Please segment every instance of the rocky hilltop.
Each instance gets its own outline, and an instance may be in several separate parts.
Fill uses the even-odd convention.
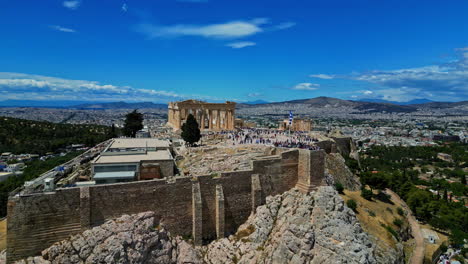
[[[125,215],[73,236],[66,240],[56,243],[42,252],[41,256],[31,257],[18,263],[203,263],[211,264],[226,263],[380,263],[396,264],[404,263],[403,247],[399,244],[392,248],[379,242],[378,236],[370,230],[366,234],[354,212],[346,206],[342,198],[331,186],[336,182],[340,182],[349,190],[359,190],[361,185],[358,179],[347,167],[342,156],[338,153],[327,154],[325,173],[328,186],[323,186],[307,194],[301,192],[294,188],[279,195],[266,197],[265,205],[259,206],[246,222],[239,227],[236,233],[202,246],[193,246],[191,239],[171,235],[165,226],[153,212],[147,212],[134,215]],[[0,264],[5,257],[4,253],[0,257]]]
[[[42,252],[42,256],[32,257],[18,263],[208,263],[212,264],[219,263],[396,263],[395,258],[379,257],[378,251],[370,236],[364,232],[353,211],[346,207],[342,199],[332,187],[324,186],[308,194],[304,194],[295,189],[273,197],[268,197],[265,205],[259,207],[239,229],[236,234],[212,242],[202,247],[193,247],[190,240],[171,236],[162,223],[156,222],[154,214],[150,212],[133,215],[126,215],[57,243]]]
[[[265,205],[258,207],[255,214],[251,216],[245,224],[241,226],[235,235],[213,242],[201,249],[206,263],[339,263],[377,263],[374,254],[374,247],[367,234],[363,231],[352,210],[346,207],[343,201],[332,187],[321,187],[315,192],[304,194],[294,189],[277,196],[269,197]]]

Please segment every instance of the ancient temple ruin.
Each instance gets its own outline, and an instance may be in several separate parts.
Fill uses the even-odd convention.
[[[192,114],[196,119],[201,130],[209,130],[213,131],[226,130],[233,130],[235,122],[235,107],[236,103],[228,101],[224,103],[207,103],[202,101],[192,100],[185,100],[187,101],[170,102],[168,106],[168,124],[175,130],[179,130],[184,122],[185,122],[189,114]]]

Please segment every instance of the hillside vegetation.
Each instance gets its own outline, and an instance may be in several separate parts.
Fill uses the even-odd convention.
[[[7,215],[7,207],[8,197],[9,193],[20,187],[27,181],[33,180],[42,174],[72,159],[83,152],[71,152],[66,155],[50,158],[44,161],[38,160],[27,162],[23,174],[12,177],[10,177],[6,180],[0,183],[0,217],[3,217]]]
[[[450,243],[456,247],[463,245],[463,239],[468,238],[468,211],[463,201],[468,193],[466,185],[466,169],[468,158],[468,144],[453,143],[439,147],[374,147],[366,151],[361,159],[362,169],[357,168],[356,164],[349,162],[360,175],[361,182],[368,185],[375,190],[391,189],[404,199],[415,215],[420,221],[428,223],[437,230],[450,232]],[[437,153],[441,152],[452,155],[453,161],[443,161],[437,158]],[[364,196],[367,191],[363,191]]]
[[[395,201],[383,201],[376,199],[368,200],[361,196],[361,192],[345,190],[340,196],[347,202],[353,199],[356,203],[356,215],[364,230],[370,234],[375,238],[374,243],[383,251],[388,250],[399,251],[397,244],[399,243],[404,246],[405,252],[411,252],[412,250],[411,246],[413,242],[409,235],[409,230],[408,223],[406,219],[406,212],[401,212],[402,205]]]
[[[0,117],[0,153],[5,152],[11,152],[15,154],[27,153],[43,155],[48,152],[56,152],[60,149],[73,144],[84,144],[87,146],[92,146],[109,138],[113,135],[112,128],[104,126],[94,125],[59,124],[53,123],[27,120],[5,117]]]

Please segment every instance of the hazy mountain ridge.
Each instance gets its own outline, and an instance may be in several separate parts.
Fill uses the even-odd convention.
[[[167,104],[158,104],[151,102],[143,102],[129,103],[121,101],[117,102],[104,103],[86,104],[81,104],[70,107],[70,108],[87,109],[132,109],[153,108],[160,109],[167,108]]]
[[[258,100],[250,102],[238,103],[236,109],[273,108],[271,109],[282,108],[287,108],[293,110],[297,108],[317,108],[330,109],[334,108],[347,109],[350,111],[366,112],[370,113],[377,112],[386,112],[409,113],[417,111],[421,109],[451,109],[468,108],[468,101],[454,102],[435,102],[425,99],[418,99],[403,103],[375,99],[364,99],[359,101],[347,100],[322,96],[319,97],[278,102],[269,102],[262,100]],[[67,101],[63,103],[51,101],[34,101],[14,100],[0,101],[0,107],[25,107],[48,108],[78,109],[85,110],[92,109],[96,110],[105,109],[167,109],[167,104],[162,103],[144,102],[134,102],[132,103],[120,101],[116,102],[81,102],[77,101],[74,105],[72,101]]]
[[[430,103],[434,102],[434,101],[427,99],[415,99],[405,102],[392,101],[381,99],[375,99],[370,98],[366,99],[361,99],[357,101],[363,102],[382,103],[387,103],[399,105],[408,105],[423,104]]]
[[[456,102],[430,102],[419,104],[396,104],[389,102],[374,102],[360,101],[346,100],[329,97],[323,97],[319,97],[308,99],[303,99],[280,102],[276,102],[258,105],[247,105],[243,104],[238,106],[239,109],[251,109],[260,107],[265,108],[265,107],[274,108],[295,108],[299,106],[307,108],[336,108],[349,109],[349,111],[361,111],[370,113],[377,112],[390,112],[409,113],[418,111],[418,109],[441,108],[439,109],[446,108],[463,107],[468,106],[468,101]]]

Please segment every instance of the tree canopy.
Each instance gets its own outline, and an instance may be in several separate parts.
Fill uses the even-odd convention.
[[[126,115],[126,117],[123,131],[125,136],[130,137],[135,137],[137,131],[143,129],[143,114],[139,113],[136,109]]]
[[[374,146],[363,153],[361,161],[362,169],[357,171],[363,184],[379,190],[389,188],[398,193],[405,201],[419,220],[429,223],[435,228],[450,231],[452,244],[459,245],[464,238],[468,238],[468,211],[463,200],[458,201],[452,197],[468,195],[468,188],[466,184],[466,173],[462,168],[467,167],[468,155],[468,145],[463,143],[452,143],[439,146],[397,147],[388,147]],[[440,152],[450,154],[453,158],[452,162],[442,161],[436,157]],[[452,182],[458,178],[461,182]],[[432,171],[429,175],[428,168]]]
[[[7,117],[0,117],[0,153],[5,152],[11,152],[15,154],[28,153],[42,155],[49,152],[57,152],[72,144],[84,144],[90,147],[108,139],[110,134],[111,128],[106,126],[96,125],[72,124],[60,124],[48,122],[27,120]]]
[[[192,114],[189,114],[186,121],[182,126],[182,131],[181,135],[184,141],[190,145],[192,145],[200,140],[201,136],[200,130],[198,124],[196,120]]]

